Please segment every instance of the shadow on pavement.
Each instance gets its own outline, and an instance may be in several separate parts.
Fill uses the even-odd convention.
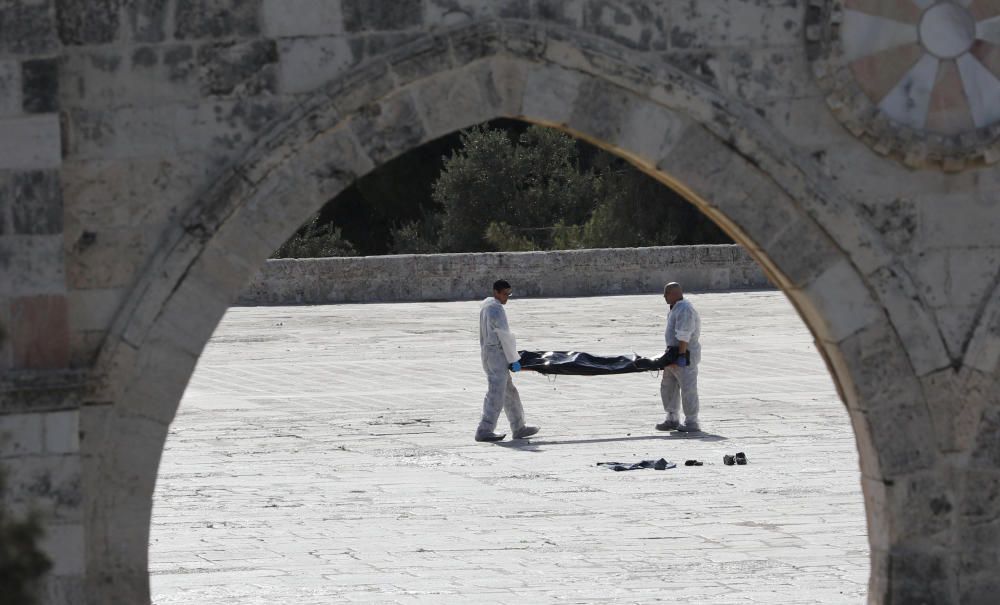
[[[602,438],[570,440],[543,440],[523,439],[497,442],[493,445],[514,449],[533,451],[539,451],[534,449],[540,446],[567,445],[651,440],[669,441],[697,440],[710,442],[725,441],[726,437],[705,432],[693,433],[686,433],[672,432],[667,434],[657,435],[649,435],[630,437]]]

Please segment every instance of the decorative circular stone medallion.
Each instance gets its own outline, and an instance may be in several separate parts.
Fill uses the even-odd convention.
[[[950,171],[1000,161],[1000,0],[810,0],[807,16],[807,50],[816,78],[827,93],[829,106],[847,128],[882,154],[895,156],[914,167],[936,165]]]

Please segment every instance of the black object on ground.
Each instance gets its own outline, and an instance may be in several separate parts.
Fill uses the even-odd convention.
[[[748,462],[745,453],[739,452],[734,455],[724,455],[723,462],[727,465],[746,465]]]
[[[506,434],[486,433],[477,433],[475,436],[475,441],[480,442],[491,442],[502,441],[506,436]]]
[[[703,462],[702,461],[694,460],[686,460],[685,462],[685,466],[702,466]]]
[[[657,358],[648,358],[635,355],[600,356],[582,352],[568,351],[519,351],[522,370],[536,371],[542,374],[565,375],[583,375],[587,376],[598,375],[631,373],[662,370],[665,366],[677,360],[676,350],[672,355],[670,351]]]
[[[644,460],[634,463],[608,462],[599,462],[595,465],[604,467],[616,471],[624,471],[637,470],[649,468],[653,468],[656,470],[664,470],[676,467],[676,463],[671,462],[662,458],[658,460]]]

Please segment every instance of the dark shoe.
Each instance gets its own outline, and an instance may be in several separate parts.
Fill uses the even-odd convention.
[[[702,466],[703,462],[702,461],[694,460],[686,460],[685,462],[685,466]]]
[[[665,470],[667,467],[667,462],[665,459],[661,458],[655,462],[653,468],[656,470]]]
[[[506,434],[498,434],[491,432],[477,432],[475,436],[475,441],[480,442],[495,442],[503,440],[506,436]]]
[[[743,452],[737,452],[734,457],[736,465],[747,465],[747,458]]]
[[[513,432],[512,439],[523,439],[531,436],[537,434],[541,427],[533,426],[525,426]]]
[[[697,432],[701,432],[700,425],[696,422],[692,422],[686,421],[685,423],[678,426],[677,428],[678,432],[691,433]]]
[[[663,422],[655,425],[656,430],[662,431],[666,431],[677,430],[679,426],[679,422],[676,420],[667,420]]]
[[[725,465],[734,465],[735,463],[735,457],[732,455],[724,455],[724,456],[723,460]]]

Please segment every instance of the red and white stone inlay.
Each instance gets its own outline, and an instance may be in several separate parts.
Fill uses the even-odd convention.
[[[916,129],[951,135],[991,125],[1000,119],[1000,0],[845,0],[841,37],[844,55],[862,90],[881,111],[894,121]]]

